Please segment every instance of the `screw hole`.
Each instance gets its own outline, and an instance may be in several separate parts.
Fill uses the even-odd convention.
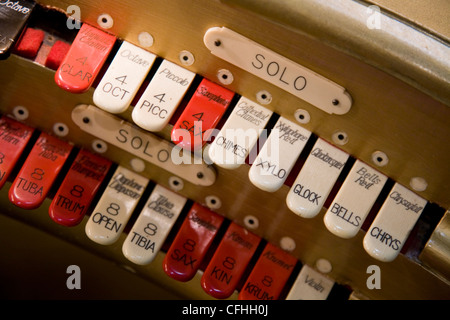
[[[149,33],[145,31],[138,33],[138,41],[140,45],[147,48],[153,46],[154,40],[153,36]]]
[[[420,177],[412,177],[410,181],[410,185],[413,189],[413,190],[421,192],[426,190],[428,185],[427,181],[424,178]]]
[[[221,206],[221,202],[219,198],[215,196],[211,195],[205,198],[206,204],[210,209],[219,209]]]
[[[247,228],[252,229],[257,229],[259,226],[259,221],[255,216],[249,215],[244,218],[244,223]]]
[[[184,185],[183,181],[179,178],[175,176],[173,176],[169,178],[169,185],[173,191],[179,191],[183,189]]]
[[[192,65],[195,61],[194,55],[190,52],[186,50],[184,50],[179,53],[179,59],[182,64],[188,66]]]
[[[233,74],[228,70],[226,69],[222,69],[218,71],[217,75],[218,79],[222,84],[227,85],[231,84],[234,80]]]
[[[92,147],[94,151],[100,153],[104,153],[106,152],[108,148],[106,143],[100,140],[96,140],[92,141]]]
[[[69,132],[69,130],[68,126],[63,123],[55,123],[53,126],[53,132],[58,136],[62,137],[66,136]]]
[[[102,14],[97,18],[97,22],[99,26],[105,29],[109,29],[112,28],[114,23],[112,17],[108,14],[104,13],[106,14]]]
[[[281,238],[280,241],[280,247],[284,250],[290,252],[292,252],[296,247],[296,245],[295,240],[290,237],[284,236],[286,237]]]
[[[311,118],[309,112],[303,109],[297,109],[294,115],[296,120],[300,123],[305,124],[310,122]]]
[[[256,95],[256,98],[259,103],[265,105],[270,104],[272,100],[272,97],[270,93],[264,90],[261,90],[263,91],[259,91]]]
[[[377,151],[372,154],[372,162],[378,166],[382,167],[388,164],[389,160],[388,156],[384,153],[380,151]]]
[[[343,145],[347,144],[348,140],[349,140],[348,136],[345,132],[341,131],[334,133],[332,137],[334,143],[338,144],[339,145]]]
[[[29,114],[28,109],[22,106],[16,106],[13,110],[12,112],[14,116],[17,120],[26,120],[29,116]]]

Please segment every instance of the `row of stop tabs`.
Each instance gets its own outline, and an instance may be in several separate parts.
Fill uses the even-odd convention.
[[[66,226],[77,226],[88,211],[94,198],[97,200],[85,226],[85,233],[93,241],[102,245],[109,245],[118,241],[135,209],[140,208],[138,216],[128,232],[122,247],[124,256],[133,263],[140,265],[150,264],[161,249],[179,216],[182,223],[163,260],[163,269],[171,278],[185,282],[191,280],[205,261],[207,253],[218,234],[221,239],[201,278],[201,287],[212,296],[220,299],[229,298],[240,286],[239,299],[253,299],[270,300],[279,298],[299,262],[295,257],[209,209],[159,185],[152,186],[149,179],[88,151],[75,148],[70,144],[43,132],[39,132],[6,116],[0,118],[0,189],[8,179],[13,180],[7,195],[13,204],[24,209],[34,209],[40,207],[60,175],[64,174],[49,207],[49,215],[56,223]],[[288,295],[287,299],[326,299],[334,285],[333,281],[305,265]],[[11,174],[17,164],[21,165],[16,175]],[[25,159],[19,160],[24,152],[29,152]],[[99,197],[94,197],[101,190]]]
[[[255,186],[267,192],[275,192],[282,187],[307,143],[314,139],[313,133],[280,115],[263,145],[254,154],[255,146],[273,114],[270,110],[244,97],[240,97],[220,130],[214,133],[214,128],[234,98],[234,93],[204,78],[172,128],[172,141],[185,149],[197,151],[214,135],[214,139],[207,147],[209,159],[217,165],[229,169],[235,169],[247,161],[251,164],[248,177]],[[287,195],[286,203],[290,210],[304,218],[313,218],[318,215],[350,157],[346,152],[318,138]],[[364,248],[373,257],[382,261],[391,261],[396,258],[427,203],[428,202],[397,182],[390,191],[364,239]],[[388,177],[357,159],[324,217],[325,226],[333,233],[342,238],[352,238],[357,234],[386,183]],[[111,113],[122,113],[129,107],[156,59],[155,55],[127,42],[123,41],[95,90],[93,100],[97,107]],[[159,131],[167,125],[194,78],[195,74],[167,60],[163,60],[133,108],[132,117],[135,124],[148,131]],[[55,73],[55,81],[61,88],[74,93],[85,92],[90,88],[113,47],[117,38],[84,23]]]
[[[185,149],[196,151],[200,149],[214,136],[208,150],[208,158],[217,165],[229,169],[235,169],[247,161],[251,164],[248,177],[255,186],[267,192],[275,192],[281,188],[306,145],[313,135],[302,127],[280,115],[261,148],[252,154],[256,144],[273,114],[270,110],[244,97],[240,97],[220,131],[213,130],[234,98],[234,93],[204,78],[174,124],[172,131],[172,141]],[[364,238],[364,248],[374,258],[387,262],[396,259],[428,201],[396,182]],[[345,152],[318,138],[287,195],[286,203],[290,210],[303,218],[312,218],[318,215],[350,156]],[[325,226],[333,233],[342,238],[352,238],[357,234],[386,183],[387,177],[362,161],[356,160],[338,193],[324,217]],[[95,89],[93,99],[96,106],[110,113],[122,113],[129,107],[156,58],[154,54],[123,41],[114,58]],[[160,131],[166,126],[194,78],[193,73],[171,62],[164,60],[155,72],[153,77],[137,101],[132,112],[133,121],[146,131]],[[56,83],[63,89],[73,92],[83,92],[88,89],[114,43],[115,37],[87,25],[83,25],[64,60],[55,74]],[[96,70],[86,69],[95,65]]]

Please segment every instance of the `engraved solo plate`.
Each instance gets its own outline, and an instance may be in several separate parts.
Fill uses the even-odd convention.
[[[204,36],[204,42],[206,46],[212,54],[259,77],[328,113],[341,115],[346,113],[350,110],[352,103],[351,97],[346,89],[326,78],[286,58],[231,30],[224,27],[214,27],[207,30]]]
[[[113,115],[94,106],[81,104],[74,108],[72,112],[72,119],[82,130],[138,157],[144,160],[170,172],[196,185],[203,186],[210,186],[216,181],[216,174],[212,167],[211,167],[201,159],[188,152],[185,153],[171,143],[154,135],[136,127],[129,123]]]

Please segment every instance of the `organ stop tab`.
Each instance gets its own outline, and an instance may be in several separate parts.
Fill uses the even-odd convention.
[[[80,223],[88,211],[93,199],[105,178],[112,164],[111,161],[83,149],[78,154],[55,195],[49,208],[49,216],[57,223],[67,226],[74,226]]]
[[[89,90],[111,51],[116,40],[116,37],[84,23],[81,27],[78,33],[65,57],[55,74],[55,81],[59,87],[72,93],[82,93]]]
[[[218,85],[206,79],[203,79],[172,129],[171,140],[184,149],[195,151],[200,150],[212,135],[212,131],[230,104],[234,95],[233,92]]]
[[[220,227],[225,219],[222,216],[204,207],[197,203],[194,203],[178,232],[167,253],[163,262],[163,268],[166,274],[179,281],[185,282],[191,280],[195,275]]]
[[[46,133],[41,133],[33,147],[9,190],[9,195],[10,201],[19,207],[26,209],[34,209],[38,207],[42,204],[66,161],[73,147],[68,143]]]
[[[34,131],[34,129],[27,126],[8,117],[1,116],[0,121],[0,189],[4,186],[13,169],[14,169],[27,144],[30,140]]]

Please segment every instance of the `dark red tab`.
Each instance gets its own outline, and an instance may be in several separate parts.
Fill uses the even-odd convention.
[[[204,78],[174,126],[171,135],[172,141],[185,149],[194,151],[201,149],[204,144],[208,141],[212,133],[210,129],[214,129],[216,125],[229,105],[234,95],[234,93]]]
[[[49,209],[49,214],[52,219],[59,224],[66,226],[74,226],[80,223],[88,210],[89,206],[112,164],[109,160],[93,154],[85,150],[81,150],[78,154],[60,187],[54,197]]]
[[[116,37],[86,24],[83,24],[64,59],[55,73],[55,82],[63,89],[73,93],[81,93],[85,92],[90,88],[114,45]]]
[[[201,281],[201,286],[207,293],[216,298],[222,299],[228,298],[234,291],[238,283],[246,269],[261,240],[259,236],[253,234],[235,223],[231,223],[225,234],[214,255],[203,274]]]
[[[163,269],[170,277],[183,282],[191,280],[195,275],[203,259],[224,219],[223,217],[196,203],[194,203],[183,223],[165,257],[163,263]]]
[[[269,243],[268,242],[263,252],[259,258],[247,280],[240,292],[238,298],[240,300],[277,300],[297,262],[297,259],[279,248]]]
[[[12,203],[19,207],[26,209],[33,209],[39,207],[45,199],[47,194],[70,153],[72,146],[65,142],[42,132],[27,158],[19,173],[15,179],[9,191],[9,198]]]
[[[31,137],[34,129],[7,117],[1,117],[0,120],[0,188],[2,188],[7,180],[11,172],[15,166],[24,149]]]
[[[56,70],[58,69],[67,53],[70,49],[70,44],[62,41],[61,40],[57,40],[52,47],[47,57],[45,62],[45,66],[51,69]]]
[[[44,39],[45,35],[44,31],[37,29],[31,28],[27,28],[21,38],[20,41],[14,50],[15,53],[23,57],[30,59],[34,59],[38,53],[39,50]]]

